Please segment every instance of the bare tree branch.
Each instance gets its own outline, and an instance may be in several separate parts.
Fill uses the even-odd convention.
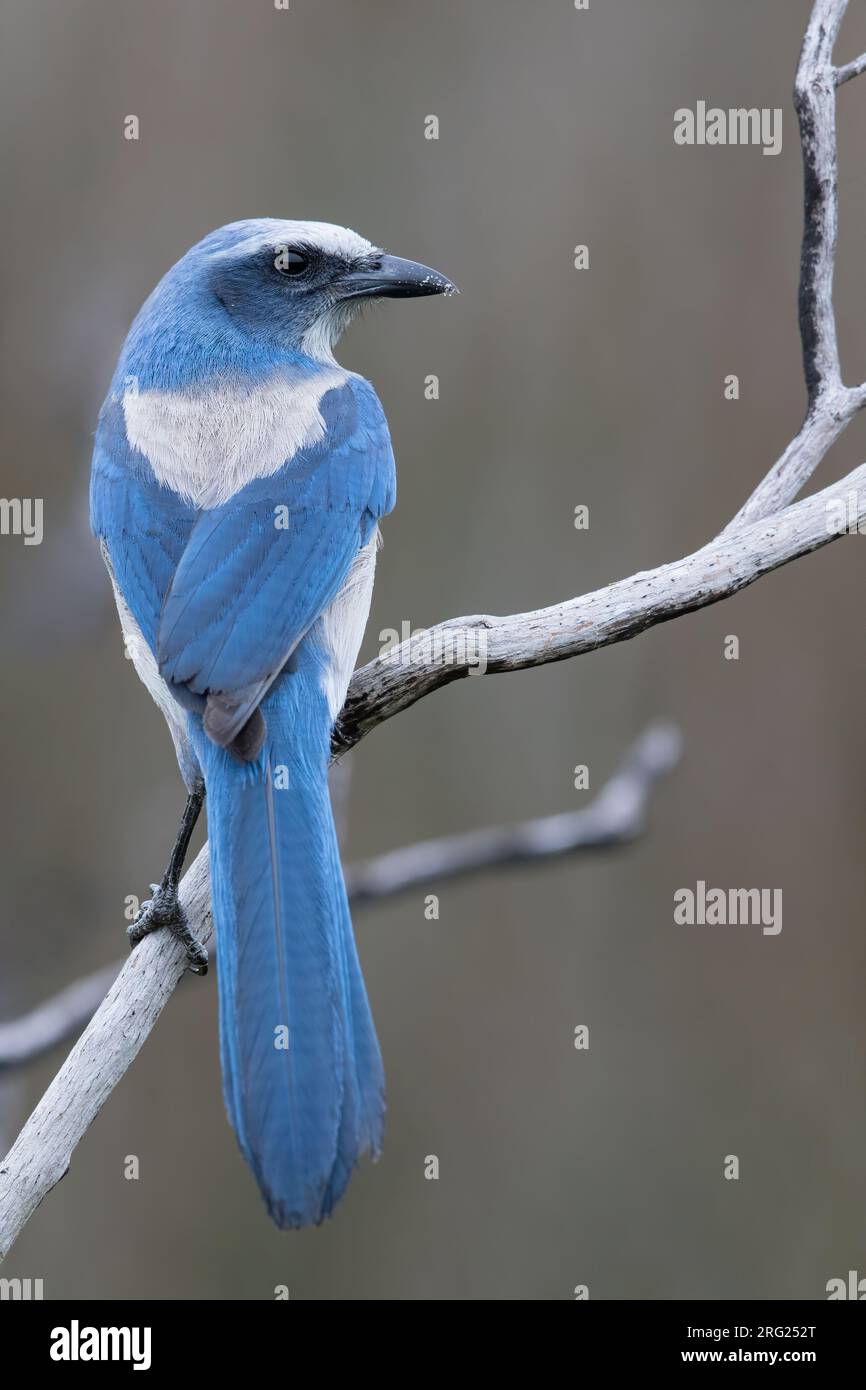
[[[458,656],[447,660],[431,660],[430,651],[473,651],[483,644],[487,674],[519,670],[569,658],[631,638],[653,626],[732,596],[769,572],[838,538],[833,526],[839,506],[847,507],[852,525],[866,521],[866,463],[843,480],[765,520],[723,533],[719,538],[683,559],[634,575],[586,595],[543,609],[505,617],[477,616],[451,620],[414,636],[354,674],[332,744],[337,757],[377,726],[433,691],[473,672],[472,659]],[[460,633],[472,634],[473,641],[454,642]]]
[[[799,122],[804,174],[804,216],[798,301],[804,375],[807,392],[807,410],[804,425],[728,527],[728,531],[774,513],[795,498],[834,443],[864,404],[866,387],[847,388],[842,381],[833,304],[833,281],[838,225],[836,114],[836,87],[862,71],[866,58],[837,71],[832,62],[833,49],[849,0],[815,0],[803,43],[794,86],[794,103]]]
[[[674,726],[662,723],[650,726],[632,746],[616,772],[589,805],[578,810],[526,821],[518,825],[484,829],[422,842],[346,868],[347,892],[355,911],[380,900],[495,867],[540,864],[555,858],[622,845],[638,837],[644,827],[651,789],[659,777],[675,765],[680,753],[680,734]],[[80,1031],[92,1016],[126,961],[122,960],[78,980],[21,1017],[0,1024],[0,1074],[39,1058]]]
[[[680,753],[680,735],[670,724],[656,724],[647,729],[628,752],[619,769],[590,804],[583,809],[526,821],[516,825],[484,828],[459,835],[426,841],[386,854],[349,869],[346,880],[353,907],[419,888],[496,867],[527,865],[583,851],[620,846],[636,838],[643,829],[650,791],[657,778],[675,765]]]
[[[0,1022],[0,1073],[18,1067],[42,1056],[56,1046],[72,1037],[88,1022],[114,980],[123,962],[117,961],[75,981],[26,1014],[6,1022]]]
[[[794,103],[799,122],[804,172],[804,228],[801,255],[799,314],[805,380],[810,404],[841,387],[841,376],[832,293],[838,226],[837,154],[835,124],[835,100],[836,74],[832,59],[837,33],[847,6],[847,0],[816,0],[803,43],[794,86]]]
[[[863,73],[866,68],[866,53],[860,55],[857,59],[840,68],[836,68],[836,85],[840,86],[857,76]]]
[[[353,678],[332,747],[337,757],[377,725],[435,689],[471,672],[473,664],[464,657],[443,658],[455,636],[484,637],[487,671],[502,672],[557,661],[636,636],[648,628],[732,595],[768,572],[835,539],[838,531],[830,519],[831,506],[842,504],[858,528],[866,519],[866,463],[842,482],[796,505],[787,506],[866,398],[866,385],[852,390],[842,386],[832,302],[832,279],[836,240],[835,91],[838,83],[862,70],[861,60],[837,71],[831,53],[848,0],[815,0],[802,50],[795,89],[804,158],[805,210],[799,305],[808,408],[804,427],[723,534],[690,556],[612,584],[593,593],[542,610],[505,617],[480,616],[443,623],[366,666]],[[34,1209],[67,1169],[75,1146],[136,1055],[185,969],[185,949],[164,931],[146,938],[127,961],[105,1000],[31,1116],[0,1169],[0,1259]],[[206,943],[212,932],[206,847],[183,879],[181,894],[192,928]]]
[[[46,1194],[62,1179],[70,1164],[72,1152],[140,1050],[184,972],[187,961],[185,949],[166,931],[149,935],[128,958],[102,1004],[37,1105],[6,1158],[0,1161],[0,1261],[4,1258],[21,1229]],[[204,942],[210,938],[212,927],[209,885],[209,859],[206,845],[186,874],[181,885],[181,902]]]

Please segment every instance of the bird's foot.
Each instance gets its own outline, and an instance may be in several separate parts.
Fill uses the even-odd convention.
[[[151,885],[153,897],[143,903],[135,920],[126,930],[132,949],[147,935],[164,927],[185,947],[191,973],[203,975],[208,971],[208,952],[192,933],[186,913],[181,904],[177,889],[169,883],[164,882],[158,885]]]

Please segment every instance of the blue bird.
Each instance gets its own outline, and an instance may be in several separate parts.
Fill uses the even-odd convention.
[[[387,422],[371,384],[337,364],[332,348],[360,306],[371,299],[455,293],[452,282],[426,266],[388,255],[349,229],[322,223],[261,219],[233,223],[206,236],[165,275],[132,323],[99,418],[92,469],[91,518],[113,585],[128,654],[167,720],[189,797],[166,873],[130,930],[132,944],[164,925],[186,944],[191,969],[203,974],[208,960],[186,920],[176,892],[191,833],[206,795],[213,906],[216,926],[223,1090],[230,1121],[274,1221],[284,1229],[322,1222],[343,1193],[359,1156],[381,1150],[384,1115],[384,1070],[354,942],[327,785],[331,731],[345,696],[369,611],[380,522],[395,506],[395,469]]]

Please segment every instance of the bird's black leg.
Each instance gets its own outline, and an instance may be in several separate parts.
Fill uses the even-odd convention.
[[[190,840],[204,801],[205,790],[202,782],[188,796],[177,836],[166,871],[160,884],[151,886],[153,897],[142,904],[136,919],[128,928],[128,936],[133,949],[146,935],[165,926],[185,946],[189,960],[189,969],[195,974],[206,974],[208,966],[208,953],[204,946],[194,937],[179,898],[178,887]]]

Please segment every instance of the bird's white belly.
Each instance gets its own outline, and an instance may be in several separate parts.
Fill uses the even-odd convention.
[[[332,719],[336,719],[343,705],[368,618],[372,595],[377,551],[380,542],[378,528],[370,541],[359,552],[337,597],[320,618],[316,627],[316,639],[324,648],[327,655],[327,663],[322,685]]]
[[[131,659],[138,675],[165,718],[174,743],[178,764],[187,787],[190,791],[200,775],[188,733],[186,712],[173,696],[159,671],[156,660],[115,579],[107,548],[103,542],[101,549],[110,577],[122,630],[126,655]]]

